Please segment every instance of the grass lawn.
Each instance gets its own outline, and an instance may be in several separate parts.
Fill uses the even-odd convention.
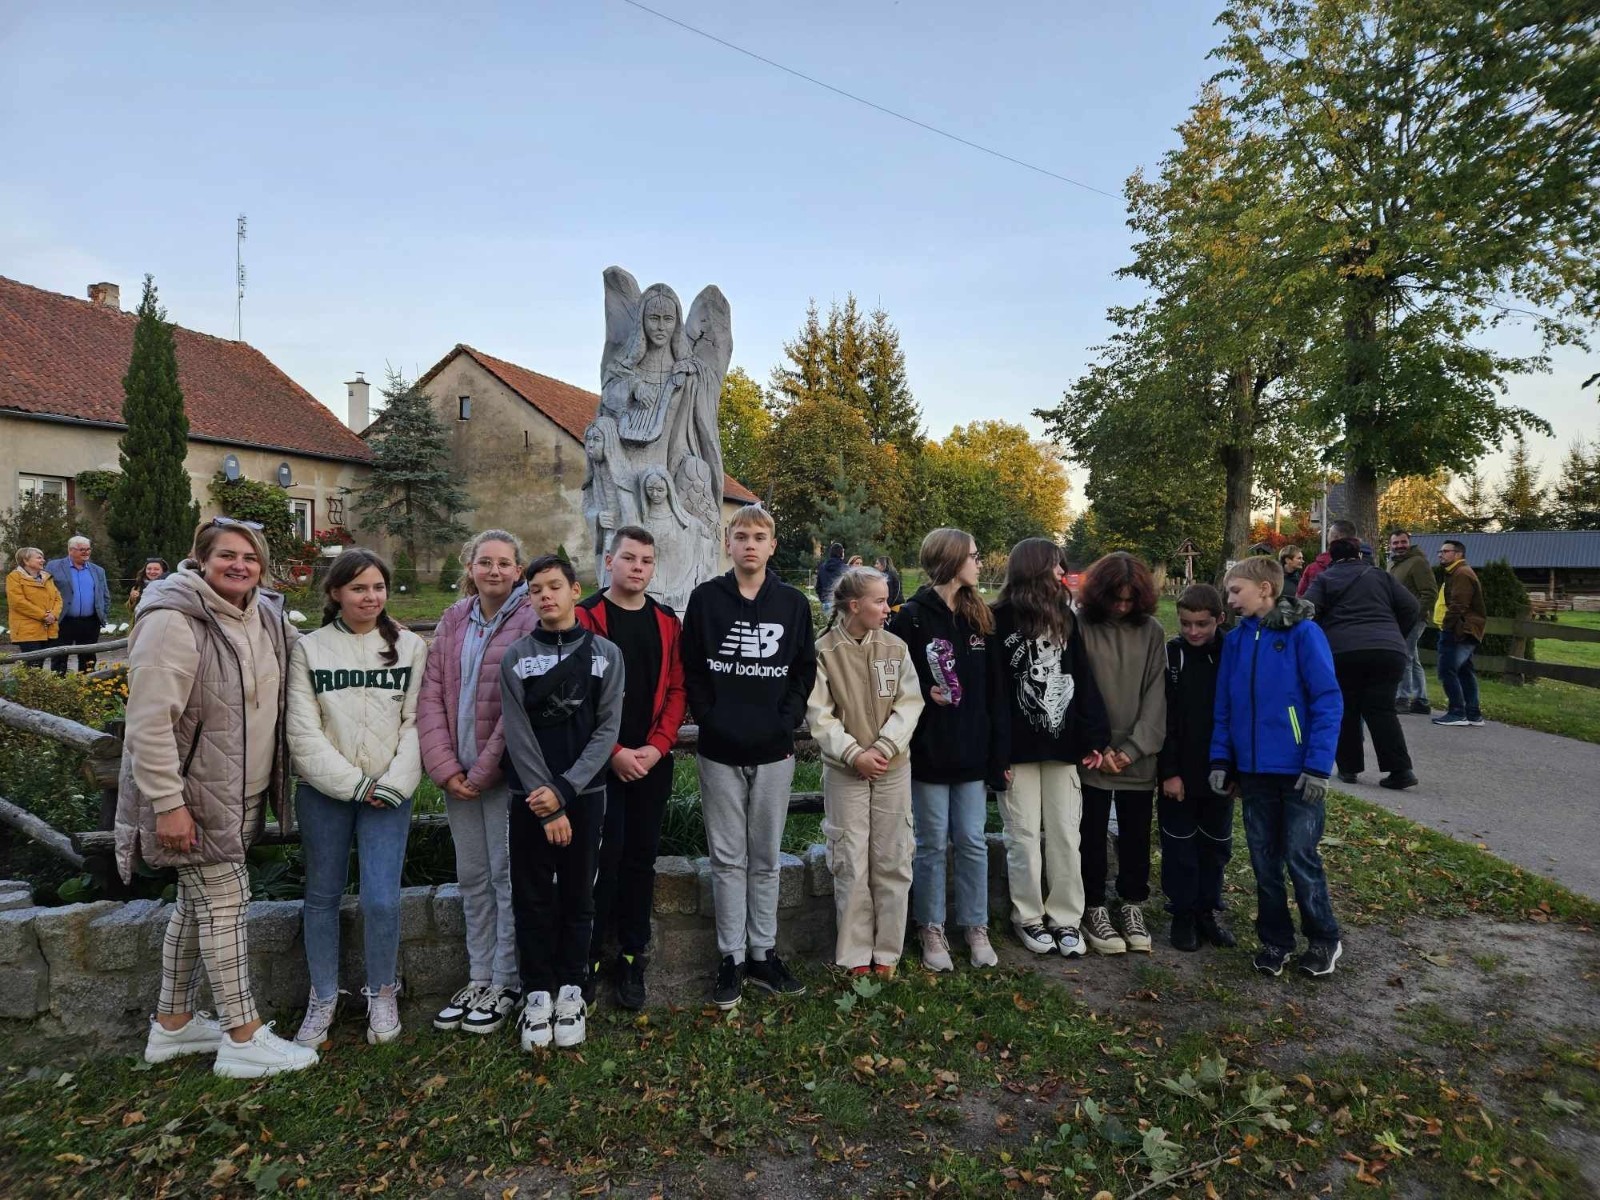
[[[1456,841],[1345,797],[1333,798],[1325,853],[1348,952],[1334,980],[1262,979],[1249,971],[1242,951],[1075,961],[1030,958],[1002,934],[1002,969],[932,977],[912,966],[890,983],[845,980],[800,963],[813,994],[796,1002],[747,1001],[728,1017],[694,1003],[631,1016],[598,1010],[583,1053],[520,1054],[511,1039],[440,1036],[415,1012],[397,1043],[370,1049],[347,1024],[317,1069],[257,1084],[217,1080],[197,1061],[147,1067],[131,1055],[58,1065],[11,1054],[0,1076],[0,1195],[421,1195],[517,1197],[552,1195],[973,1196],[1260,1196],[1294,1194],[1557,1197],[1589,1194],[1581,1162],[1600,1134],[1600,961],[1591,929],[1600,907]],[[1240,927],[1252,905],[1242,846],[1230,872],[1229,901]],[[1561,989],[1546,986],[1541,969],[1560,970]]]
[[[1535,643],[1535,656],[1539,661],[1557,664],[1600,667],[1600,642],[1566,642],[1542,637]],[[1564,612],[1559,615],[1559,621],[1551,624],[1551,628],[1567,627],[1600,630],[1600,613]]]

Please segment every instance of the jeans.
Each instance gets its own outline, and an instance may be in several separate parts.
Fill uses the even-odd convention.
[[[1168,911],[1177,914],[1205,915],[1221,909],[1224,869],[1232,854],[1233,798],[1214,795],[1204,777],[1183,779],[1185,794],[1181,803],[1160,795],[1157,801],[1162,854],[1161,883],[1168,900]]]
[[[1419,647],[1420,638],[1428,626],[1426,620],[1419,618],[1407,635],[1407,662],[1398,687],[1395,699],[1397,705],[1406,704],[1428,700],[1426,673],[1420,658]]]
[[[1358,649],[1333,654],[1335,672],[1343,698],[1343,711],[1337,744],[1336,761],[1340,772],[1356,774],[1364,768],[1363,722],[1371,734],[1379,768],[1384,773],[1409,771],[1412,765],[1396,706],[1395,697],[1406,668],[1406,658],[1399,651],[1378,649]]]
[[[1441,630],[1437,648],[1437,673],[1446,695],[1448,714],[1475,719],[1481,719],[1478,682],[1472,658],[1480,643],[1469,637],[1459,638],[1451,633]]]
[[[525,795],[511,797],[508,819],[512,897],[523,995],[541,991],[555,994],[563,986],[584,986],[594,918],[594,886],[607,799],[603,789],[579,794],[564,810],[571,827],[571,841],[560,847],[550,841],[540,820],[528,807]]]
[[[305,952],[313,991],[319,999],[332,999],[338,991],[340,952],[340,908],[348,877],[350,853],[354,845],[360,864],[359,900],[363,923],[366,984],[372,991],[397,982],[401,877],[410,827],[412,800],[394,808],[331,799],[303,782],[296,791],[296,807],[301,834],[305,878],[303,910]]]
[[[954,924],[968,928],[988,925],[988,857],[985,830],[987,814],[987,789],[983,780],[946,784],[912,781],[913,824],[916,848],[913,866],[912,916],[917,925],[944,925],[947,912],[947,845],[953,849]]]
[[[1341,935],[1331,907],[1323,862],[1318,847],[1324,828],[1325,811],[1322,801],[1309,805],[1295,785],[1297,776],[1241,773],[1238,780],[1243,807],[1246,835],[1257,886],[1257,933],[1262,945],[1292,952],[1296,944],[1284,876],[1285,868],[1293,885],[1303,932],[1309,942],[1332,945]]]
[[[1085,785],[1083,789],[1083,814],[1080,829],[1080,840],[1085,903],[1088,908],[1105,907],[1108,865],[1107,838],[1113,804],[1117,815],[1116,839],[1118,863],[1116,893],[1123,903],[1140,904],[1149,898],[1153,789],[1146,787],[1110,790]]]
[[[606,777],[607,801],[595,894],[595,918],[591,944],[591,960],[600,961],[605,941],[614,923],[619,951],[627,955],[643,955],[650,945],[655,866],[665,809],[672,790],[674,767],[669,753],[643,778],[629,783],[608,772]]]

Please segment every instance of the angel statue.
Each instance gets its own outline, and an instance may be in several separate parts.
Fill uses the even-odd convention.
[[[607,582],[604,560],[608,542],[614,530],[622,526],[638,523],[638,510],[634,493],[634,478],[622,449],[617,423],[609,416],[602,413],[586,429],[584,439],[587,467],[582,489],[584,519],[592,540],[597,562],[596,576],[601,585]]]
[[[698,294],[685,321],[679,299],[670,287],[657,283],[641,292],[633,275],[618,266],[603,272],[607,332],[601,367],[601,416],[615,421],[628,476],[638,480],[649,466],[663,467],[683,510],[695,519],[689,530],[710,546],[697,544],[688,588],[717,573],[723,473],[717,418],[722,383],[731,357],[731,313],[726,299],[714,284]],[[658,570],[665,566],[658,554]]]

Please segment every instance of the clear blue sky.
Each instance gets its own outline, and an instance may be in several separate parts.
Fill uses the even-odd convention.
[[[1104,309],[1137,293],[1111,275],[1129,256],[1121,203],[1013,166],[858,106],[615,1],[401,7],[285,3],[248,15],[232,5],[11,2],[0,8],[0,120],[7,168],[0,175],[0,274],[79,296],[94,279],[118,281],[131,308],[143,273],[153,272],[172,319],[191,328],[232,337],[235,215],[249,214],[244,337],[343,416],[344,382],[358,369],[379,380],[386,362],[416,374],[460,341],[594,390],[602,336],[600,271],[612,262],[675,287],[686,302],[707,282],[719,283],[734,306],[735,362],[764,382],[813,296],[823,305],[850,292],[885,307],[902,330],[913,388],[935,437],[955,423],[995,416],[1028,422],[1031,409],[1054,403],[1105,335]],[[1115,194],[1134,167],[1155,164],[1207,74],[1217,0],[987,4],[820,0],[799,4],[657,0],[651,6],[850,91]],[[1577,391],[1588,360],[1568,353],[1552,376],[1517,381],[1509,398],[1552,419],[1560,437],[1535,449],[1553,463],[1570,436],[1600,427],[1594,399]]]

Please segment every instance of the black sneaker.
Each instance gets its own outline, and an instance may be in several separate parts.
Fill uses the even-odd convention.
[[[787,967],[776,953],[770,951],[764,960],[747,960],[744,970],[749,981],[756,986],[774,995],[782,997],[797,997],[806,994],[806,987]]]
[[[614,967],[614,996],[619,1007],[631,1011],[639,1011],[645,1007],[647,993],[644,978],[644,969],[647,961],[643,955],[619,954]]]
[[[1348,784],[1354,784],[1359,782],[1359,772],[1349,772],[1341,770],[1337,772],[1337,778],[1342,782]]]
[[[1401,790],[1417,786],[1418,778],[1411,770],[1392,772],[1379,780],[1379,786],[1390,790]]]
[[[732,955],[724,955],[720,962],[712,998],[715,1005],[723,1011],[731,1010],[739,1003],[745,976],[744,967],[736,961]]]
[[[599,960],[593,960],[587,964],[580,990],[585,1005],[589,1008],[594,1008],[598,982],[601,974],[602,965]]]
[[[1337,941],[1333,943],[1311,943],[1305,951],[1297,957],[1296,964],[1301,971],[1312,977],[1323,977],[1334,973],[1336,963],[1342,955],[1342,942]]]
[[[1279,977],[1293,952],[1281,948],[1263,945],[1253,957],[1252,964],[1257,971],[1265,975]]]
[[[1196,928],[1199,937],[1204,941],[1221,948],[1231,948],[1237,945],[1236,937],[1219,915],[1213,912],[1200,913],[1196,918]]]
[[[484,988],[462,1021],[460,1027],[464,1032],[479,1034],[489,1034],[501,1027],[521,1003],[521,993],[519,989],[492,986]]]
[[[1170,939],[1171,945],[1178,950],[1188,952],[1197,951],[1200,947],[1200,941],[1197,934],[1196,919],[1192,913],[1174,913],[1171,920]]]
[[[1412,703],[1409,710],[1412,714],[1421,715],[1431,715],[1432,709],[1431,704],[1425,700],[1417,700]]]

